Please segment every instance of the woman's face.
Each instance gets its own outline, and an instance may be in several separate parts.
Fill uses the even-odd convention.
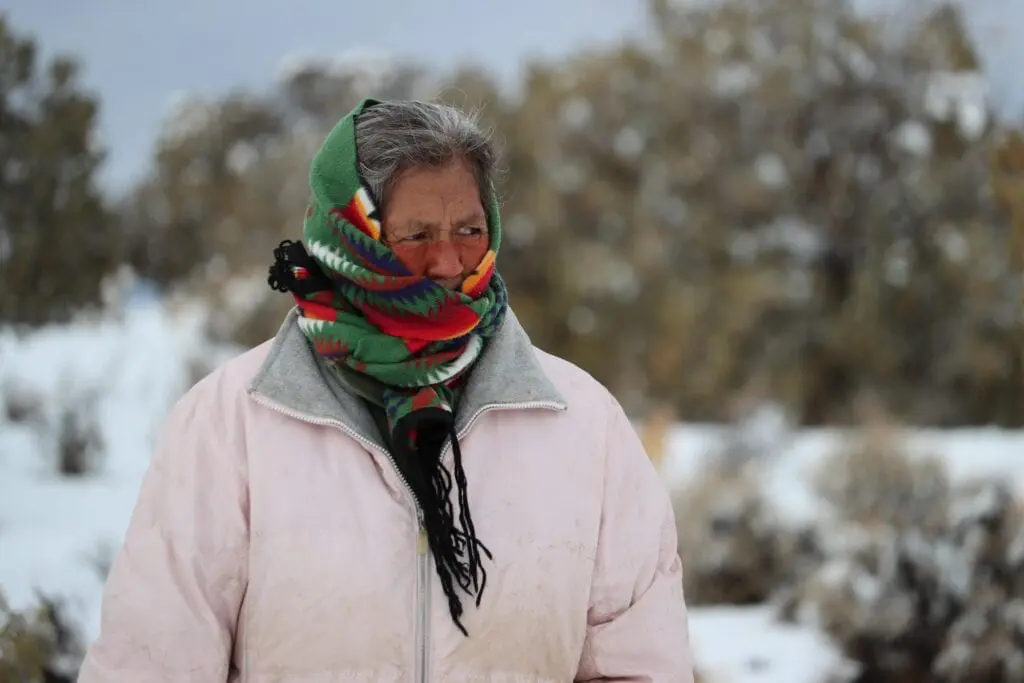
[[[489,248],[488,225],[475,178],[468,163],[463,160],[457,160],[441,167],[425,167],[408,169],[402,173],[392,187],[383,218],[383,240],[414,275],[429,278],[451,289],[458,289],[479,265]]]

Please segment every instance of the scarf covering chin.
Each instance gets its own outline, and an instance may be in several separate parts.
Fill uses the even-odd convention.
[[[414,437],[415,432],[401,426],[414,424],[419,411],[453,411],[451,387],[473,364],[487,339],[500,327],[507,309],[507,291],[495,265],[501,237],[500,221],[495,200],[486,208],[491,246],[475,271],[457,292],[427,278],[414,276],[382,240],[381,219],[374,200],[360,178],[356,154],[355,122],[358,115],[378,102],[366,99],[336,125],[314,158],[310,173],[312,197],[304,222],[305,248],[334,286],[296,299],[300,314],[299,325],[328,364],[340,364],[380,381],[385,387],[384,402],[391,436]]]
[[[505,284],[495,268],[501,233],[497,200],[492,199],[486,208],[490,243],[486,255],[458,291],[411,273],[382,240],[381,217],[376,203],[360,177],[354,128],[358,115],[378,102],[368,98],[359,104],[335,126],[312,161],[310,176],[312,197],[304,218],[303,246],[285,241],[275,252],[278,261],[271,269],[271,285],[281,291],[291,290],[299,312],[298,325],[329,368],[342,375],[344,367],[377,380],[384,387],[382,398],[393,449],[398,456],[432,460],[420,464],[428,470],[433,490],[416,492],[455,623],[465,632],[459,620],[461,605],[451,589],[452,581],[481,598],[485,576],[481,577],[479,551],[488,552],[476,538],[469,515],[459,449],[453,426],[454,386],[463,379],[483,349],[484,342],[500,328],[508,307]],[[459,487],[461,529],[455,529],[449,496],[453,478],[440,463],[439,452],[445,438],[450,436],[456,463],[454,477]]]

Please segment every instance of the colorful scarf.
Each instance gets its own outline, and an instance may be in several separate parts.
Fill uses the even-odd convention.
[[[312,198],[304,222],[304,246],[285,241],[274,253],[278,260],[271,269],[270,286],[293,293],[299,312],[298,325],[329,367],[343,375],[343,366],[376,380],[383,386],[383,402],[393,448],[403,457],[422,457],[417,436],[423,424],[442,425],[453,444],[463,530],[454,530],[448,498],[452,478],[438,463],[434,501],[427,501],[442,508],[440,513],[425,504],[428,532],[455,621],[459,626],[461,607],[450,588],[451,576],[465,589],[476,588],[478,602],[482,592],[477,541],[472,528],[458,446],[453,427],[453,387],[464,377],[483,349],[484,342],[499,329],[507,309],[507,292],[495,265],[501,234],[497,200],[486,206],[491,247],[476,270],[456,292],[427,278],[413,276],[382,240],[381,218],[375,201],[363,183],[358,170],[355,137],[355,119],[376,100],[364,100],[335,126],[312,161],[310,176]],[[429,437],[431,449],[440,450],[436,428]],[[453,561],[453,555],[469,554],[467,562]]]
[[[300,327],[323,358],[376,379],[384,385],[384,401],[391,435],[414,439],[415,414],[425,411],[453,411],[451,386],[462,377],[479,355],[485,341],[501,326],[507,307],[507,292],[494,266],[502,233],[496,200],[487,209],[491,247],[474,274],[466,279],[460,291],[453,291],[427,278],[413,276],[381,239],[380,216],[358,173],[355,143],[355,118],[376,101],[367,99],[339,122],[312,161],[310,180],[313,197],[305,215],[304,232],[305,247],[333,287],[297,297]],[[300,280],[310,275],[301,268],[293,274]]]

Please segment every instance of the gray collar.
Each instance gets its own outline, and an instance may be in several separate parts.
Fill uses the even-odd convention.
[[[273,341],[268,355],[249,388],[249,394],[259,401],[296,418],[309,422],[326,424],[339,423],[361,439],[383,450],[374,420],[362,400],[347,391],[326,372],[307,339],[296,324],[297,312],[294,308],[287,316]],[[489,341],[471,373],[456,416],[456,428],[460,438],[483,411],[491,409],[534,408],[565,410],[568,405],[541,368],[531,341],[510,309],[502,326]]]

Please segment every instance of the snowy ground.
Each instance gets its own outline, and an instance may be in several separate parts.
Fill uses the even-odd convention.
[[[124,532],[147,461],[153,432],[169,405],[190,382],[189,364],[203,349],[201,311],[182,310],[173,316],[154,304],[141,304],[127,310],[124,321],[82,324],[34,335],[28,341],[0,331],[0,394],[36,395],[44,408],[40,423],[6,424],[6,409],[0,409],[0,588],[16,609],[33,604],[36,590],[66,598],[72,615],[88,639],[98,631],[101,582],[96,566],[116,548]],[[767,608],[696,608],[691,615],[691,632],[699,667],[711,683],[815,683],[840,660],[821,635],[807,629],[774,623]],[[832,431],[803,431],[789,438],[768,416],[752,424],[750,433],[782,453],[770,469],[768,487],[783,511],[799,519],[815,515],[815,503],[805,483],[808,469],[835,446],[842,435]],[[912,448],[944,455],[957,476],[994,473],[1013,478],[1024,490],[1024,468],[1014,465],[1024,453],[1024,432],[968,430],[948,432],[914,432]],[[61,404],[94,401],[108,452],[98,474],[74,480],[54,475],[52,432]],[[716,447],[724,431],[719,427],[683,424],[674,431],[664,473],[671,486],[685,479],[705,454]]]
[[[68,598],[70,611],[90,637],[97,632],[101,583],[95,567],[116,548],[125,530],[147,462],[151,438],[172,401],[188,386],[190,361],[198,356],[201,345],[202,311],[183,311],[173,319],[156,305],[143,305],[127,309],[124,320],[82,324],[38,333],[27,341],[0,330],[0,399],[12,395],[38,401],[44,412],[26,425],[6,423],[7,406],[0,406],[0,589],[16,609],[34,603],[36,589]],[[94,402],[107,453],[97,474],[78,478],[59,477],[55,470],[57,446],[53,436],[63,406]]]
[[[806,628],[776,623],[769,607],[739,607],[723,606],[693,609],[690,616],[691,643],[696,657],[700,675],[710,683],[819,683],[824,675],[843,667],[842,660],[823,635]]]

